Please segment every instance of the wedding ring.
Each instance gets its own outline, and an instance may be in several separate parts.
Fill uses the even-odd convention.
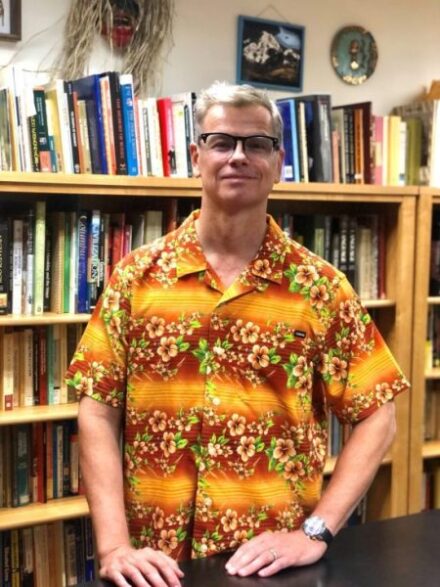
[[[272,556],[272,563],[276,561],[278,557],[277,551],[273,548],[272,547],[269,551]]]

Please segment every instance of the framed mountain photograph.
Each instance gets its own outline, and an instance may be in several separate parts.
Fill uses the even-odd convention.
[[[269,89],[302,92],[305,28],[294,24],[244,16],[238,16],[237,54],[237,83],[247,83],[252,85]]]

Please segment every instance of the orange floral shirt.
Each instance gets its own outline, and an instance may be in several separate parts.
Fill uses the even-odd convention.
[[[327,413],[329,408],[344,422],[358,422],[409,386],[375,326],[343,274],[305,248],[287,238],[272,218],[268,217],[266,236],[255,258],[226,291],[204,257],[195,229],[196,212],[176,231],[129,254],[119,263],[93,314],[68,370],[69,382],[79,393],[116,407],[125,407],[124,442],[125,498],[130,531],[134,545],[156,548],[178,559],[202,557],[233,548],[267,529],[287,531],[298,527],[319,501],[327,450]]]

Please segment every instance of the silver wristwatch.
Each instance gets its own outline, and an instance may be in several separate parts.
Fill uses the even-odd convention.
[[[315,515],[308,518],[304,521],[302,525],[302,529],[306,535],[308,537],[312,540],[322,541],[329,545],[332,541],[334,536],[326,526],[325,520],[320,517]]]

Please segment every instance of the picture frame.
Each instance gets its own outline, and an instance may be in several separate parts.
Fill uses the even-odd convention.
[[[240,15],[238,19],[237,50],[237,83],[247,83],[253,86],[262,87],[269,89],[296,92],[302,92],[303,80],[305,35],[305,26]]]
[[[21,41],[21,0],[0,0],[0,41]]]

